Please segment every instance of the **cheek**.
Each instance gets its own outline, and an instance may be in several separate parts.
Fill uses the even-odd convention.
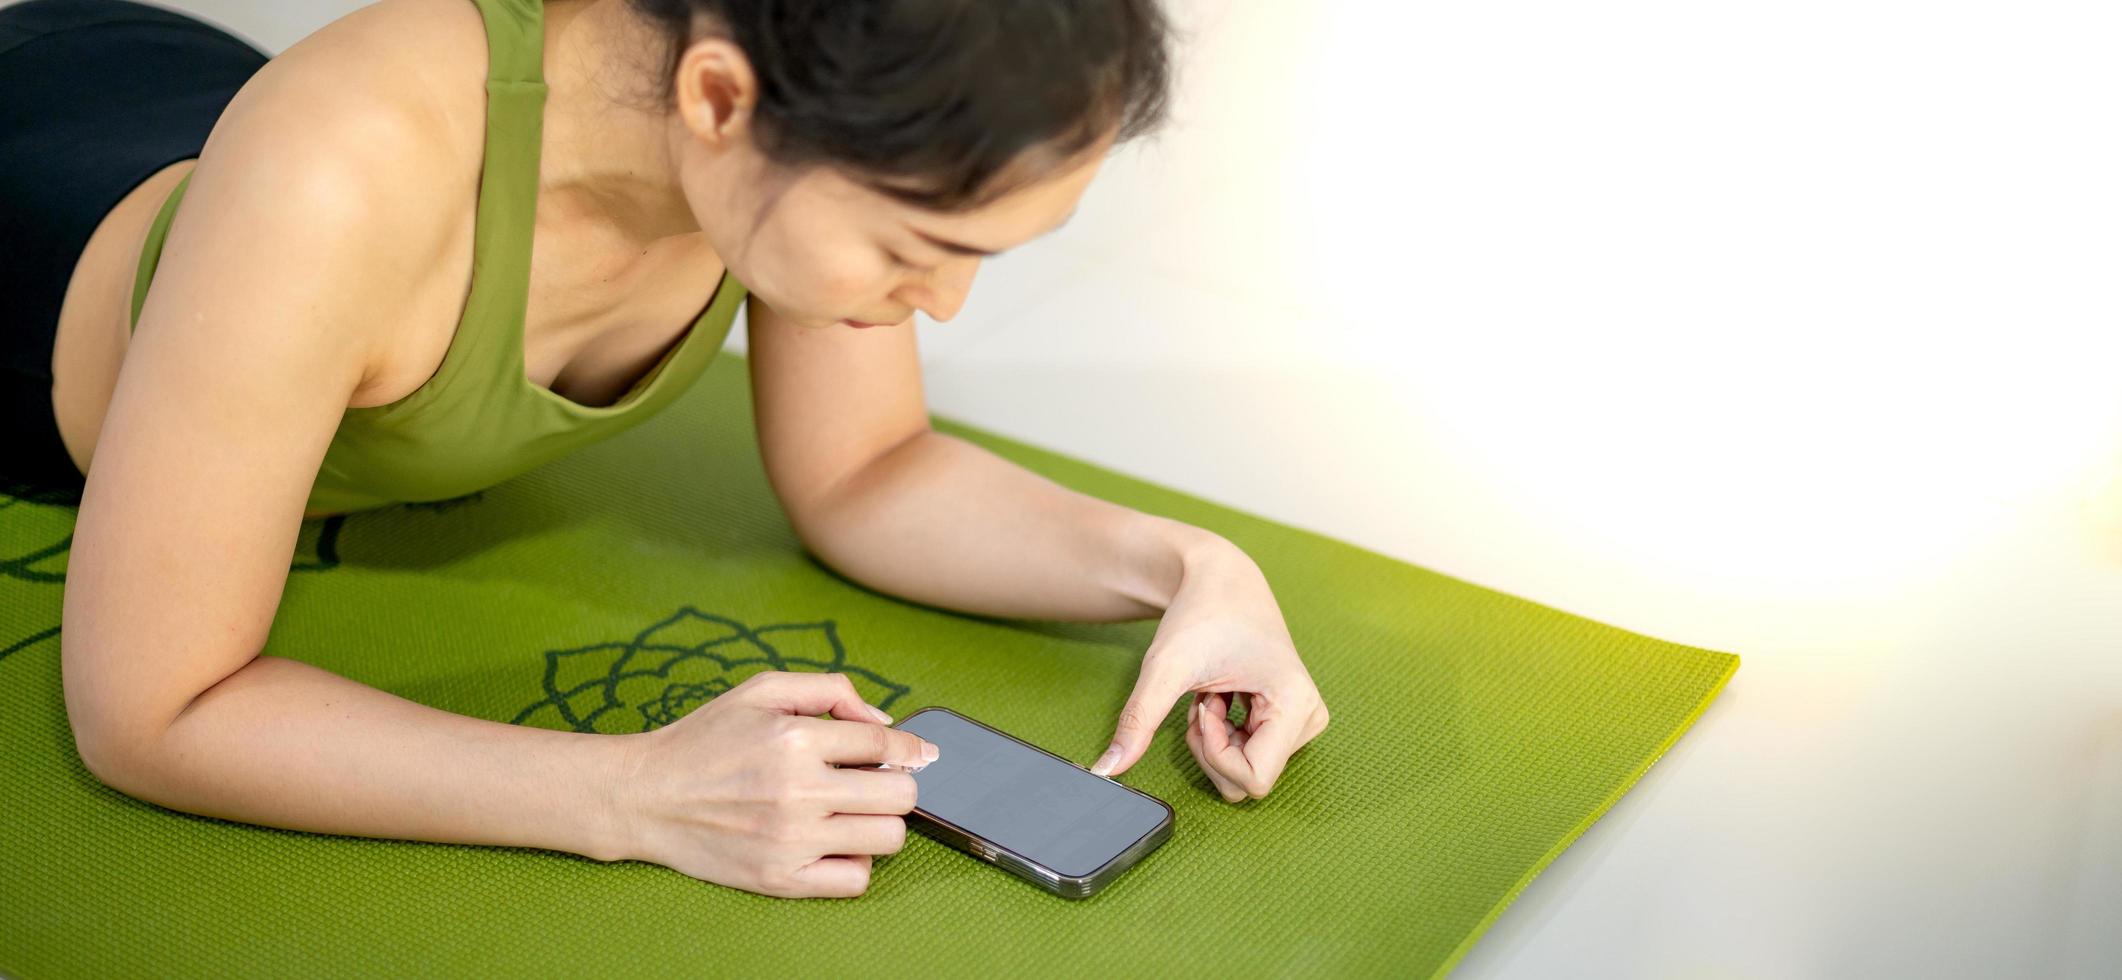
[[[873,306],[892,287],[884,264],[863,256],[858,250],[789,246],[775,249],[770,269],[760,269],[772,291],[780,296],[780,303],[821,317],[834,318],[857,314]]]
[[[821,264],[814,271],[812,280],[820,298],[829,302],[864,302],[882,286],[875,274],[875,270],[856,263]]]

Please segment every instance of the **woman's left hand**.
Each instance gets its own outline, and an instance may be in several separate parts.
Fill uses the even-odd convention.
[[[1264,797],[1279,778],[1290,756],[1326,728],[1330,716],[1300,657],[1263,573],[1245,552],[1226,542],[1189,553],[1182,580],[1143,659],[1140,676],[1121,713],[1114,743],[1090,770],[1098,775],[1116,775],[1129,769],[1147,749],[1156,728],[1182,694],[1195,693],[1187,719],[1188,747],[1227,802]],[[1227,711],[1236,697],[1244,697],[1248,715],[1242,728],[1229,723]]]

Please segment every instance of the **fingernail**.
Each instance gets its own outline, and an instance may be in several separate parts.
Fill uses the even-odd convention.
[[[934,744],[923,741],[919,756],[915,761],[898,763],[881,763],[885,768],[901,770],[910,773],[918,773],[940,757],[940,748]]]
[[[1122,752],[1122,746],[1115,741],[1097,761],[1091,769],[1092,774],[1103,776],[1108,775],[1113,765],[1116,764]]]
[[[1197,703],[1197,725],[1204,735],[1210,732],[1211,714],[1206,700]]]
[[[891,715],[876,707],[865,705],[874,717],[884,724],[891,724],[893,720]]]

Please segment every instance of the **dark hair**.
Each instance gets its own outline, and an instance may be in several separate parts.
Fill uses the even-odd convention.
[[[1167,114],[1170,27],[1155,0],[629,0],[630,6],[667,38],[658,95],[664,108],[672,104],[678,59],[697,36],[727,37],[746,53],[761,89],[754,112],[756,139],[766,158],[793,168],[824,163],[898,200],[933,210],[956,211],[979,206],[1043,175],[1088,148],[1110,130],[1120,143],[1158,128]]]

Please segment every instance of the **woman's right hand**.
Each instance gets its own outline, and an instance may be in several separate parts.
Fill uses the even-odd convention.
[[[917,804],[917,784],[910,772],[834,767],[882,763],[915,768],[925,765],[923,738],[883,725],[844,674],[771,670],[756,674],[669,725],[634,736],[613,797],[627,857],[654,862],[701,879],[776,897],[854,897],[867,891],[874,854],[894,853],[904,845],[905,815]]]

